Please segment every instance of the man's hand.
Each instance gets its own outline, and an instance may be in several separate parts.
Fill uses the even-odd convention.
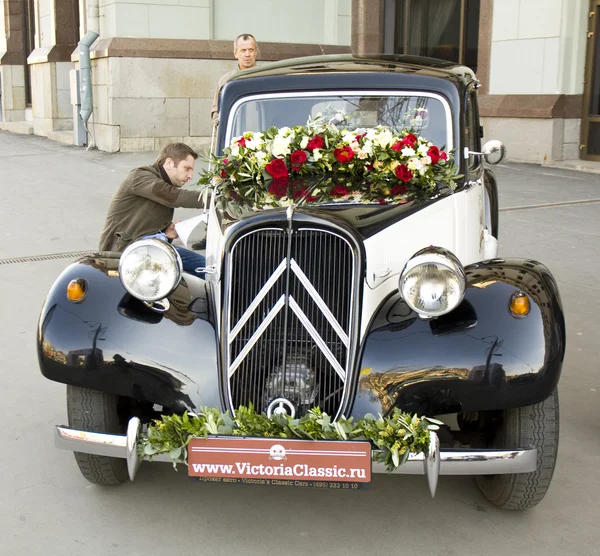
[[[167,237],[167,238],[172,240],[177,238],[179,237],[177,232],[175,228],[175,223],[172,222],[164,231],[164,232]]]

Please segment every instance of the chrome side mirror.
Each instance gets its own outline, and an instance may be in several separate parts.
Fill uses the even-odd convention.
[[[486,163],[493,165],[499,164],[506,156],[506,149],[502,142],[497,140],[490,140],[483,145],[482,152],[469,151],[466,147],[465,150],[465,159],[472,155],[479,155],[484,157]]]
[[[482,151],[485,161],[489,164],[494,165],[498,164],[505,158],[506,154],[506,149],[502,142],[498,140],[490,140],[483,145]]]

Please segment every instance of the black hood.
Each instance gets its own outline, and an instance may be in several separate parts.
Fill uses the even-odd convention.
[[[432,195],[417,197],[403,204],[367,204],[336,202],[320,204],[314,203],[296,202],[293,206],[293,220],[304,219],[326,220],[335,223],[340,223],[350,228],[360,237],[364,240],[380,232],[395,223],[452,194],[447,187]],[[264,210],[255,210],[251,207],[221,198],[217,202],[217,212],[220,224],[223,231],[232,225],[242,221],[247,225],[266,226],[274,222],[287,220],[287,207]]]

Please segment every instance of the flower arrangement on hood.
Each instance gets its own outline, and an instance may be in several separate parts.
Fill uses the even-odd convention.
[[[273,208],[302,202],[311,203],[349,202],[358,203],[404,204],[420,193],[434,194],[440,184],[454,189],[457,171],[445,149],[407,130],[397,132],[386,126],[349,131],[328,123],[313,121],[304,126],[272,128],[263,132],[247,132],[233,139],[222,156],[214,157],[209,168],[201,176],[199,183],[216,186],[227,199],[250,205],[256,210]]]

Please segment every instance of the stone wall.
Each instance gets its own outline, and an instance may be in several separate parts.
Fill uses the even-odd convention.
[[[210,112],[216,83],[220,76],[234,67],[234,62],[222,60],[186,59],[120,58],[99,58],[92,61],[93,98],[94,110],[88,126],[93,139],[99,149],[111,152],[154,151],[160,149],[165,142],[183,141],[200,150],[209,147],[212,130]]]
[[[544,163],[566,160],[579,159],[579,150],[580,118],[549,118],[545,119],[529,118],[481,118],[485,133],[484,141],[495,139],[501,140],[507,148],[507,160],[515,162]]]
[[[25,83],[25,67],[22,65],[0,65],[0,92],[2,99],[2,103],[1,107],[2,115],[1,120],[5,122],[12,122],[24,120],[24,113],[26,106]]]

